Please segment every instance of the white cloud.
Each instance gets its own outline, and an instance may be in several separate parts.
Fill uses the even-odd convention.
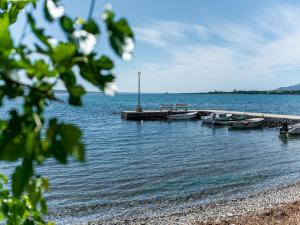
[[[149,28],[135,28],[134,30],[136,34],[138,41],[145,42],[149,43],[155,46],[163,46],[164,44],[164,42],[160,39],[162,39],[161,35],[162,36],[161,32],[157,30]]]
[[[207,91],[217,89],[230,90],[234,88],[261,89],[275,88],[278,83],[276,76],[283,76],[282,83],[284,85],[285,77],[289,70],[300,67],[300,27],[298,23],[300,19],[300,8],[293,7],[285,5],[266,10],[261,16],[257,16],[246,21],[234,22],[224,21],[219,18],[208,24],[193,24],[174,21],[156,21],[147,26],[135,28],[137,40],[160,48],[156,51],[164,51],[168,56],[162,63],[161,59],[150,62],[139,62],[139,67],[143,72],[143,80],[146,84],[143,91],[168,92],[186,92]],[[277,83],[271,83],[275,77]],[[131,89],[130,84],[126,89]],[[132,73],[131,70],[124,73]],[[119,83],[124,81],[127,76]]]
[[[196,24],[191,25],[179,22],[173,21],[156,21],[152,23],[147,27],[140,27],[134,28],[135,33],[138,41],[145,42],[157,47],[166,47],[171,43],[177,40],[185,39],[186,35],[190,33],[201,38],[206,38],[208,35],[206,27]]]

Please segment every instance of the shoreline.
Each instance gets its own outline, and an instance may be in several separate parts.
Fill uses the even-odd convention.
[[[161,224],[182,224],[205,225],[217,225],[241,224],[245,225],[264,224],[268,225],[269,224],[300,224],[300,182],[299,182],[281,187],[274,188],[241,198],[230,200],[217,201],[206,205],[193,207],[176,212],[171,213],[158,217],[154,216],[142,218],[136,218],[128,219],[116,218],[113,220],[108,221],[100,220],[81,223],[83,225],[113,224],[119,225],[124,224],[130,224],[134,225],[141,224]]]

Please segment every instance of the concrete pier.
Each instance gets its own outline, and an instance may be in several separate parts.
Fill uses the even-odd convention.
[[[300,115],[291,115],[273,114],[267,113],[245,112],[236,111],[218,110],[204,110],[200,109],[198,110],[176,111],[171,111],[172,114],[178,114],[190,112],[198,112],[198,118],[200,119],[202,115],[207,115],[211,113],[226,113],[236,115],[245,115],[251,118],[257,117],[261,118],[265,118],[267,126],[280,126],[282,122],[288,122],[289,124],[300,123]],[[166,120],[169,113],[169,111],[149,110],[141,112],[129,111],[124,111],[120,114],[122,119],[131,120]]]

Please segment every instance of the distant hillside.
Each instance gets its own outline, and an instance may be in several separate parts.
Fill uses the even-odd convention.
[[[292,86],[285,87],[281,87],[276,90],[283,91],[299,91],[300,89],[300,83]]]

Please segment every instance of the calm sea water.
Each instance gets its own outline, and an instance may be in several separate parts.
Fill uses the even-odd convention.
[[[201,125],[201,121],[184,121],[178,122],[156,121],[147,121],[141,122],[120,120],[120,111],[134,109],[136,105],[136,95],[130,94],[120,94],[114,97],[108,97],[98,93],[86,95],[83,108],[70,107],[63,104],[51,104],[47,111],[47,115],[60,117],[65,121],[74,123],[81,127],[84,133],[84,141],[86,145],[87,163],[72,162],[65,167],[50,160],[38,169],[40,173],[50,178],[52,188],[52,192],[47,194],[51,211],[51,218],[63,224],[92,220],[97,218],[109,220],[116,217],[131,217],[151,215],[158,215],[191,206],[208,203],[214,200],[243,196],[264,189],[289,183],[300,180],[300,139],[289,139],[286,143],[278,137],[278,128],[247,131],[231,131],[224,127],[214,129]],[[212,109],[228,109],[233,110],[290,114],[300,114],[300,96],[232,95],[144,94],[142,98],[143,109],[157,109],[161,103],[188,103],[191,108]],[[9,171],[12,166],[1,163],[2,170]],[[66,94],[60,94],[62,98],[66,98]]]

